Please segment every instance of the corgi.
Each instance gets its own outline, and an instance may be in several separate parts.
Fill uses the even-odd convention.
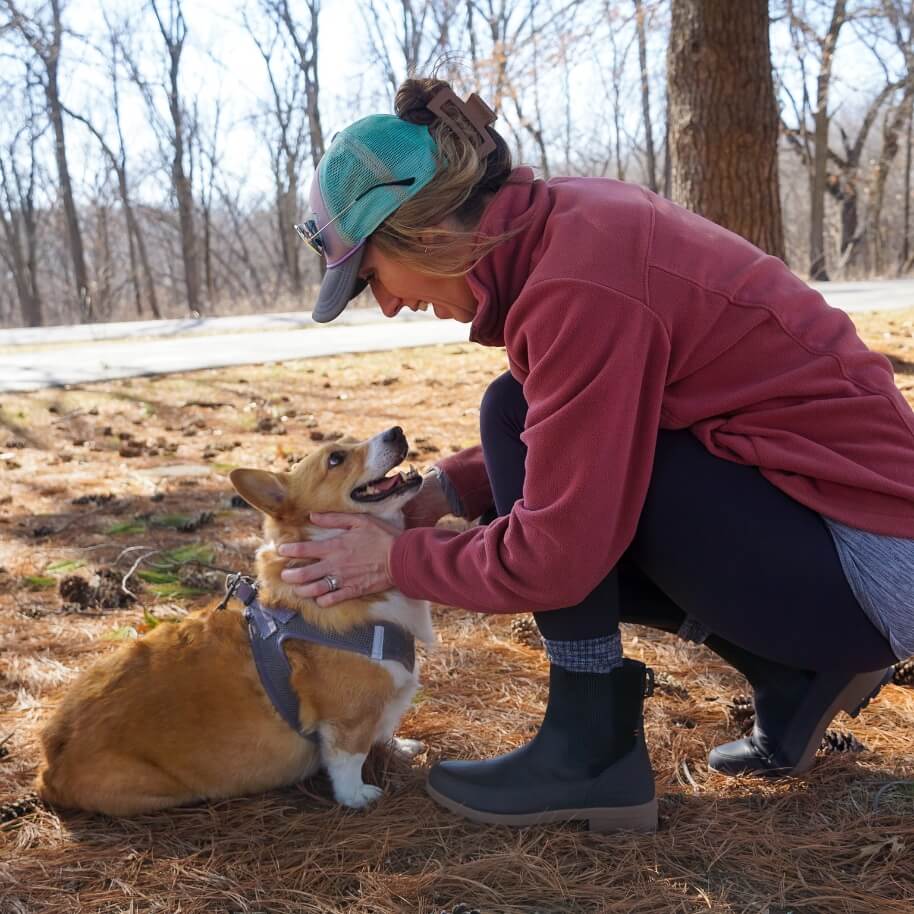
[[[36,791],[48,805],[130,817],[179,805],[267,791],[305,779],[323,766],[329,775],[337,802],[358,809],[377,799],[383,791],[362,781],[362,765],[372,745],[389,741],[418,688],[418,672],[395,660],[382,660],[307,641],[287,641],[284,647],[301,728],[316,737],[304,738],[274,708],[257,671],[245,616],[237,605],[193,613],[179,623],[160,624],[144,637],[99,660],[74,681],[40,736],[45,759],[37,778]],[[403,527],[402,507],[417,493],[423,478],[416,472],[387,474],[404,460],[409,446],[398,426],[360,443],[347,439],[325,444],[286,473],[236,468],[229,477],[237,492],[264,515],[265,541],[256,555],[259,605],[294,612],[322,631],[343,634],[367,623],[391,623],[430,646],[435,640],[428,604],[392,590],[322,608],[281,580],[281,570],[297,561],[279,556],[277,546],[335,533],[309,524],[309,512],[367,512]],[[404,740],[399,748],[411,755],[422,745]]]

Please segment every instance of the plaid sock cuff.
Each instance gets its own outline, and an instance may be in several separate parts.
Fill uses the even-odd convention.
[[[592,673],[607,673],[622,665],[623,657],[621,635],[617,632],[611,635],[596,638],[579,640],[555,640],[543,639],[547,655],[550,662],[571,672]]]
[[[701,645],[711,633],[703,624],[693,617],[687,615],[677,631],[677,635],[684,640]]]

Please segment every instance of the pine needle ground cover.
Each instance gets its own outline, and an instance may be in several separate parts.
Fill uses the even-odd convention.
[[[465,345],[358,355],[128,381],[1,397],[0,430],[0,913],[47,914],[62,912],[230,914],[438,912],[494,914],[741,912],[776,914],[909,914],[914,908],[914,693],[909,668],[854,722],[840,716],[815,768],[804,778],[777,784],[729,780],[707,770],[707,750],[742,733],[750,718],[745,681],[704,649],[643,628],[625,629],[625,651],[655,667],[658,689],[646,705],[646,728],[660,797],[661,827],[656,837],[593,835],[570,826],[513,830],[468,824],[435,807],[423,792],[423,768],[441,758],[490,756],[518,746],[534,733],[543,711],[548,669],[534,632],[514,617],[483,617],[450,607],[435,607],[441,647],[425,659],[422,690],[400,733],[424,741],[427,751],[412,764],[378,751],[369,758],[367,780],[384,786],[385,798],[364,814],[337,808],[324,777],[281,791],[125,821],[82,815],[61,817],[28,799],[38,757],[37,731],[74,675],[96,657],[213,601],[225,570],[249,570],[259,538],[259,517],[235,501],[225,476],[235,465],[282,469],[318,442],[344,433],[366,438],[395,423],[404,426],[419,468],[478,439],[478,404],[486,384],[506,367],[504,353]],[[898,385],[914,403],[914,311],[863,317],[857,322],[869,344],[892,358]]]

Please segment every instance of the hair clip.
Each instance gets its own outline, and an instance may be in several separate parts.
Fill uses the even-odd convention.
[[[471,94],[465,103],[448,87],[442,87],[427,104],[427,108],[441,118],[457,133],[465,137],[474,147],[479,157],[483,158],[496,149],[496,143],[486,128],[498,118],[495,112],[475,93]]]

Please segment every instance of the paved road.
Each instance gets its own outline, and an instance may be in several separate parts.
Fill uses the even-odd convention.
[[[26,391],[102,380],[179,372],[200,369],[274,362],[350,352],[374,351],[464,341],[468,336],[468,325],[433,318],[403,320],[399,317],[394,320],[312,329],[277,330],[161,339],[137,339],[119,342],[96,342],[36,350],[21,345],[14,353],[0,354],[0,391]]]
[[[298,359],[347,352],[371,351],[465,341],[469,326],[449,321],[441,321],[424,314],[405,313],[392,321],[377,318],[376,310],[351,310],[331,326],[316,325],[306,312],[223,318],[79,326],[0,331],[0,346],[7,350],[0,354],[0,391],[23,391],[110,379]],[[914,307],[914,279],[872,282],[816,284],[831,306],[847,311],[888,310]]]
[[[279,330],[318,329],[324,326],[315,322],[308,311],[256,314],[226,317],[173,319],[56,326],[48,327],[0,329],[0,348],[15,346],[41,346],[79,342],[91,342],[138,338],[173,338],[191,335],[215,335],[263,330]],[[344,325],[361,325],[379,321],[377,308],[347,309],[334,323],[334,327]],[[425,315],[409,313],[399,316],[405,320],[421,318]]]

